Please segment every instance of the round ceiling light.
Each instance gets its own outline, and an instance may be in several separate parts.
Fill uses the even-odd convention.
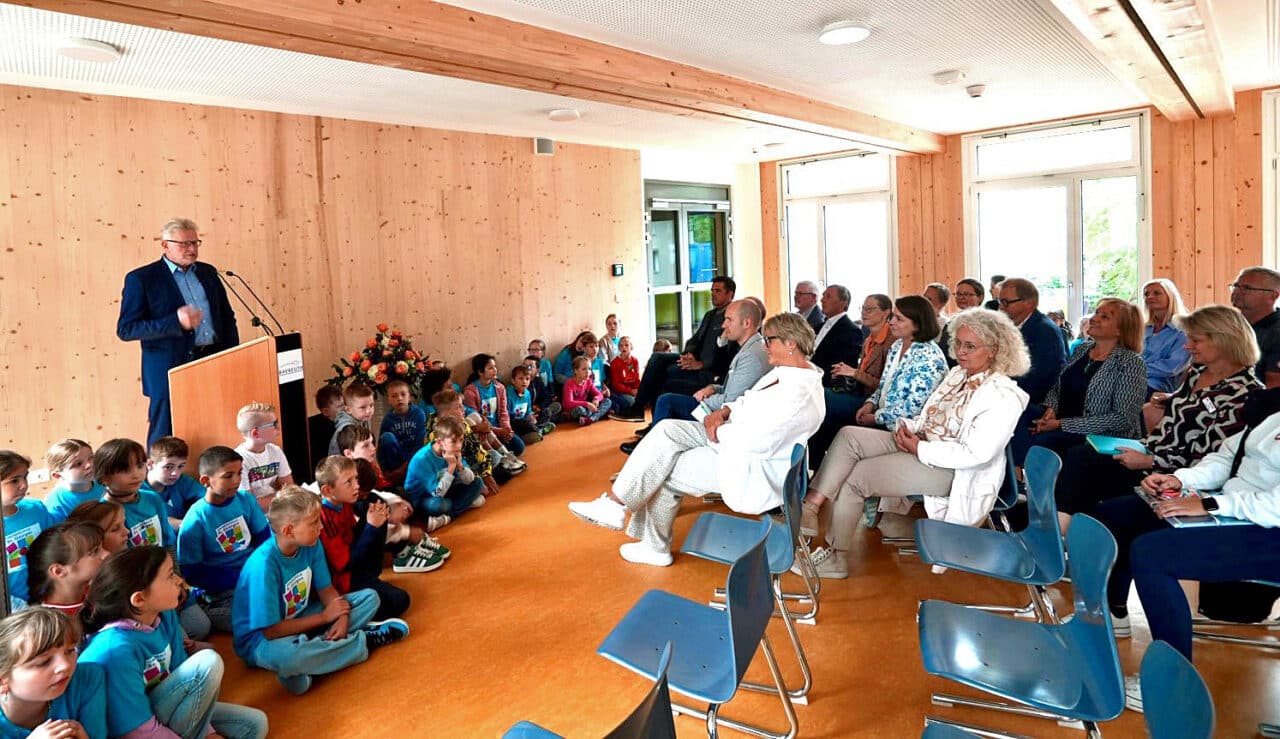
[[[115,46],[108,43],[85,38],[73,37],[58,40],[54,50],[60,55],[71,60],[101,63],[117,62],[122,56],[121,50]]]
[[[556,122],[570,122],[579,120],[582,114],[576,109],[569,109],[556,109],[549,111],[548,116],[549,120]]]
[[[870,30],[854,21],[844,21],[830,24],[824,27],[819,35],[819,41],[826,45],[835,46],[852,44],[865,40],[870,34]]]

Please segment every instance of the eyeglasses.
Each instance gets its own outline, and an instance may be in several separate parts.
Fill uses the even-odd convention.
[[[777,340],[781,340],[781,337],[774,335],[765,335],[764,340],[766,346],[772,341]]]
[[[957,353],[963,353],[967,354],[986,349],[985,345],[976,344],[969,342],[960,342],[956,344],[956,349]]]
[[[278,429],[279,425],[279,421],[278,420],[258,425],[254,428],[258,430],[274,429]]]
[[[860,308],[861,312],[869,312],[873,311],[886,310],[877,305],[865,306],[865,305]]]
[[[184,247],[191,248],[193,247],[197,248],[202,245],[202,240],[181,240],[163,239],[163,243],[176,244]]]
[[[957,292],[954,294],[956,298],[957,297],[977,298],[979,296],[974,292]]]
[[[816,296],[819,294],[815,292],[803,291],[796,291],[794,294],[795,297],[806,295]]]
[[[1000,298],[998,301],[1001,306],[1006,307],[1013,304],[1027,300],[1024,298],[1018,298],[1010,299]]]
[[[1269,288],[1256,287],[1236,282],[1229,283],[1229,288],[1255,292],[1277,292],[1276,290]]]

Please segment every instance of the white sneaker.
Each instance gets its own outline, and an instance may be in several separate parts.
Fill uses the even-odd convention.
[[[1129,616],[1119,617],[1112,615],[1112,621],[1113,633],[1116,639],[1127,638],[1132,637],[1132,629]]]
[[[1125,675],[1124,679],[1125,707],[1138,713],[1143,713],[1143,700],[1139,675]]]
[[[451,516],[443,514],[442,515],[428,516],[427,521],[427,531],[430,532],[434,531],[447,525],[451,522]]]
[[[631,542],[620,546],[619,552],[624,559],[633,563],[664,567],[672,565],[673,556],[668,552],[661,552],[653,549],[642,542]]]
[[[526,470],[528,465],[514,456],[504,457],[501,463],[502,468],[514,475],[518,475]]]
[[[470,504],[469,509],[473,509],[481,507],[486,504],[486,498],[483,494],[478,496],[477,496],[475,500]]]
[[[823,547],[811,553],[811,557],[816,573],[820,578],[829,579],[844,579],[848,578],[848,572],[846,556],[841,552],[832,548]]]
[[[608,497],[606,492],[596,499],[588,502],[572,502],[568,504],[570,511],[576,516],[592,524],[614,530],[622,530],[626,515],[626,508]]]

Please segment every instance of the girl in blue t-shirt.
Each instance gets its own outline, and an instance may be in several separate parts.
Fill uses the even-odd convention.
[[[85,605],[88,587],[108,553],[102,546],[103,536],[101,528],[95,524],[82,521],[75,522],[67,521],[44,530],[31,544],[27,556],[30,603],[58,610],[74,618]]]
[[[27,499],[28,485],[27,477],[31,462],[25,456],[10,450],[0,450],[0,503],[3,509],[4,548],[11,610],[17,610],[25,606],[29,598],[27,583],[27,553],[31,544],[40,533],[54,524],[53,519],[41,501]]]
[[[147,737],[205,737],[211,730],[228,739],[259,739],[267,734],[267,715],[256,709],[217,702],[224,669],[222,658],[210,648],[188,655],[176,613],[185,585],[168,552],[159,546],[143,545],[121,552],[105,562],[91,584],[89,604],[83,619],[92,635],[80,661],[100,666],[104,672],[108,735],[121,736],[135,732]]]
[[[91,739],[107,736],[102,670],[95,665],[77,665],[80,628],[75,619],[55,610],[44,608],[30,608],[0,620],[0,739],[52,738]]]
[[[493,433],[501,443],[517,459],[526,450],[526,445],[519,435],[515,434],[510,421],[506,388],[497,378],[498,372],[496,360],[492,355],[482,353],[474,356],[472,360],[472,372],[468,378],[468,384],[463,394],[464,404],[478,411],[488,423]],[[508,464],[503,466],[512,467]]]

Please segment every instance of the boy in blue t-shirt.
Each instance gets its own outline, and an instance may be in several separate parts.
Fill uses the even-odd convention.
[[[332,585],[323,550],[318,541],[321,530],[321,503],[317,496],[292,484],[282,489],[272,501],[267,516],[274,536],[251,554],[241,570],[234,599],[232,624],[234,651],[249,664],[272,671],[290,692],[298,696],[310,689],[313,675],[334,672],[367,659],[371,650],[403,639],[409,632],[408,625],[398,618],[376,623],[370,620],[379,606],[379,596],[372,590],[360,590],[341,596]]]
[[[44,502],[56,524],[64,521],[73,509],[81,503],[101,500],[106,490],[95,480],[92,462],[93,450],[87,442],[69,437],[52,445],[46,454],[46,464],[57,486]]]
[[[165,501],[170,524],[176,531],[188,509],[205,496],[205,488],[194,478],[185,474],[190,449],[184,440],[173,436],[164,436],[151,443],[147,464],[148,472],[141,489],[156,493]]]
[[[524,366],[530,373],[530,391],[533,397],[533,413],[540,433],[544,436],[555,429],[555,419],[561,415],[563,408],[556,399],[550,384],[543,379],[544,363],[547,377],[550,377],[551,370],[549,361],[530,354],[524,358]]]
[[[506,387],[508,413],[511,426],[526,444],[536,443],[542,440],[544,434],[554,429],[554,424],[539,424],[536,413],[535,394],[531,388],[532,372],[527,365],[518,365],[511,370],[511,384]]]
[[[213,628],[226,632],[231,631],[232,603],[238,578],[245,562],[254,549],[270,538],[270,525],[253,495],[240,489],[243,460],[234,449],[224,446],[214,446],[204,451],[199,460],[200,482],[205,488],[205,497],[195,503],[184,518],[178,533],[177,560],[186,580],[204,591],[204,607]]]
[[[24,607],[29,599],[28,585],[27,552],[31,544],[42,531],[54,525],[51,515],[40,501],[26,499],[28,488],[27,478],[30,467],[30,460],[19,453],[9,450],[0,450],[0,504],[3,508],[5,553],[10,601],[13,610]]]
[[[422,407],[413,403],[409,383],[403,380],[393,380],[385,385],[389,411],[383,418],[380,426],[376,461],[388,477],[395,477],[397,472],[402,472],[409,459],[422,447],[426,435],[427,415]]]
[[[447,515],[452,520],[468,510],[485,504],[484,483],[470,468],[462,456],[462,444],[467,429],[465,422],[452,416],[438,417],[433,430],[434,438],[432,443],[421,448],[409,463],[405,484],[406,496],[415,510],[433,515]]]

